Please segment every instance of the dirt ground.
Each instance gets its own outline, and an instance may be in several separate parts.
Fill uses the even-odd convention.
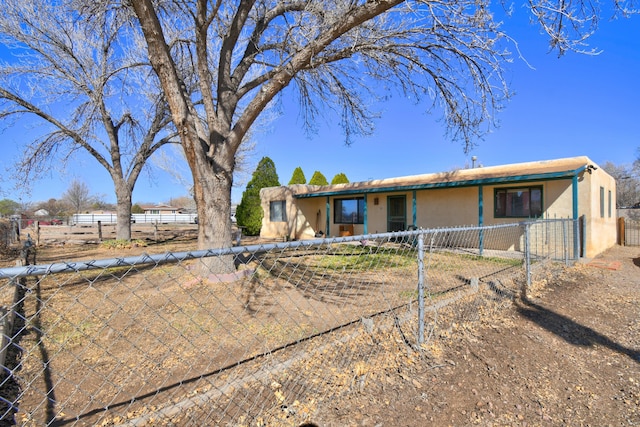
[[[640,247],[617,247],[609,250],[596,259],[568,268],[557,266],[537,272],[534,285],[525,298],[517,299],[513,306],[474,323],[473,327],[451,331],[446,340],[440,340],[437,357],[424,358],[422,363],[409,363],[392,372],[377,376],[380,380],[367,382],[358,392],[348,393],[315,413],[310,420],[320,426],[540,426],[640,426]],[[74,259],[98,259],[124,255],[94,245],[40,248],[37,263],[57,262],[75,254]],[[149,252],[193,249],[194,242],[172,239],[159,247],[130,248],[126,255]]]
[[[478,322],[475,328],[454,333],[444,345],[439,361],[407,366],[402,375],[407,379],[394,387],[371,384],[360,393],[347,396],[328,412],[319,414],[314,422],[322,426],[640,426],[640,247],[613,247],[589,264],[580,264],[572,268],[546,272],[533,287],[526,298],[515,303],[512,309],[498,313],[495,317]]]

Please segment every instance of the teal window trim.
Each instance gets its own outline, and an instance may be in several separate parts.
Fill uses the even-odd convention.
[[[605,217],[605,188],[601,186],[600,189],[600,217],[603,218]]]
[[[544,194],[542,185],[537,185],[533,186],[501,187],[494,188],[494,218],[539,218],[543,216],[544,210]],[[509,198],[507,194],[517,192],[517,191],[529,193],[528,206],[528,213],[518,214],[509,213],[508,202],[509,204]],[[539,191],[539,207],[538,211],[532,214],[532,208],[531,195],[534,190]]]

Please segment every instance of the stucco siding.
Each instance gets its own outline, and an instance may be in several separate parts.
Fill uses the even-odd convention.
[[[387,201],[388,193],[377,193],[375,194],[367,195],[367,205],[368,233],[382,233],[387,231]],[[409,222],[411,213],[410,209],[411,197],[406,193],[396,193],[399,195],[405,195],[407,198],[407,211],[409,214]]]
[[[437,189],[418,191],[416,196],[417,204],[417,226],[423,228],[451,227],[465,225],[478,225],[478,189],[475,187],[465,187],[463,188],[457,188]]]
[[[293,191],[291,187],[277,187],[263,188],[260,193],[263,216],[262,225],[260,235],[264,237],[273,238],[292,239],[301,239],[314,237],[316,224],[312,224],[311,221],[315,222],[316,218],[315,212],[320,211],[324,212],[324,206],[319,199],[309,199],[304,201],[307,203],[298,203],[293,196]],[[274,222],[270,221],[270,206],[271,202],[280,201],[286,201],[286,221],[282,221]]]
[[[598,167],[591,173],[585,172],[579,184],[580,190],[579,194],[580,206],[585,206],[585,212],[581,212],[585,217],[585,251],[584,255],[588,258],[593,257],[616,244],[616,192],[615,179]],[[609,202],[609,194],[611,194],[611,199]]]

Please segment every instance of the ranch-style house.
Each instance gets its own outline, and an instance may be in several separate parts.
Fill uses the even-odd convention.
[[[616,243],[616,184],[613,178],[586,156],[487,167],[481,167],[444,172],[325,186],[297,185],[263,188],[260,194],[264,215],[260,237],[269,238],[302,239],[389,232],[417,228],[433,228],[469,225],[492,225],[534,219],[572,218],[580,221],[580,256],[591,258]]]

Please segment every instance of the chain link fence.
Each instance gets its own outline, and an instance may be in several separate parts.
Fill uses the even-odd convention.
[[[496,226],[423,230],[155,255],[0,269],[3,329],[0,416],[5,420],[28,426],[102,425],[233,426],[299,425],[342,396],[362,389],[368,382],[379,381],[384,372],[395,370],[418,355],[437,351],[437,341],[447,337],[447,331],[509,305],[521,286],[527,281],[538,260],[550,258],[568,262],[577,258],[575,221],[558,220]]]

